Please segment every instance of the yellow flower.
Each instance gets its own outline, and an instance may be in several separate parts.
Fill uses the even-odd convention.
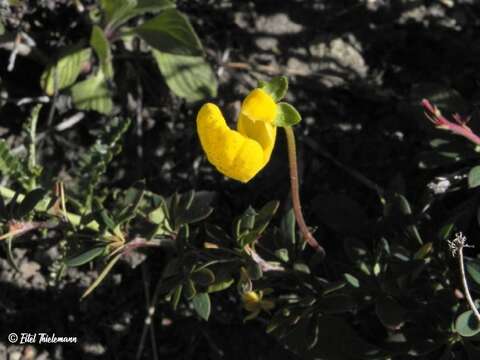
[[[276,127],[274,123],[277,113],[277,104],[264,90],[257,88],[246,97],[242,104],[236,131],[229,128],[220,110],[215,104],[209,103],[203,105],[197,116],[197,130],[201,144],[210,163],[214,165],[220,172],[226,176],[245,183],[252,179],[269,161],[274,147],[276,135]]]
[[[251,313],[245,319],[246,321],[257,317],[262,310],[267,312],[271,310],[275,307],[275,303],[272,300],[264,299],[263,296],[264,295],[262,291],[254,292],[256,291],[247,291],[242,295],[242,299],[244,304],[244,309]]]

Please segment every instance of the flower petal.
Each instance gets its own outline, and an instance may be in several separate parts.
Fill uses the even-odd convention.
[[[240,114],[237,126],[237,130],[243,135],[258,142],[261,146],[263,150],[264,154],[264,158],[265,164],[269,161],[275,144],[276,136],[276,127],[268,123],[261,121],[253,121],[248,117],[243,114]]]
[[[242,182],[247,182],[257,174],[266,164],[263,148],[258,142],[243,135],[229,128],[219,108],[215,105],[211,103],[206,103],[200,110],[197,116],[197,130],[201,144],[207,156],[207,158],[220,172],[229,177]]]
[[[268,124],[273,124],[277,113],[277,106],[275,102],[270,95],[267,94],[263,89],[257,88],[250,92],[250,93],[245,99],[242,104],[241,110],[241,114],[242,114],[248,117],[253,121],[260,121],[270,123]]]

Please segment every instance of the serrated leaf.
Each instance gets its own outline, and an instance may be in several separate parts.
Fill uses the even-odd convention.
[[[203,49],[200,41],[198,37],[186,16],[175,9],[167,9],[157,16],[147,21],[133,30],[137,34],[145,40],[151,47],[164,53],[197,56],[202,55]]]
[[[170,90],[176,95],[185,99],[190,102],[196,101],[217,96],[217,90],[218,86],[216,77],[210,65],[206,62],[202,56],[179,55],[153,50],[152,53],[163,76]]]
[[[71,89],[71,94],[73,102],[76,108],[82,110],[92,110],[107,115],[111,113],[113,109],[113,103],[111,97],[111,92],[109,88],[104,75],[102,71],[99,70],[96,75],[94,75],[74,85]]]
[[[193,298],[192,303],[194,308],[196,312],[200,317],[206,321],[208,321],[210,314],[211,310],[211,306],[210,297],[207,293],[199,293]]]
[[[107,247],[104,246],[100,247],[96,247],[85,252],[81,254],[70,258],[65,260],[65,262],[66,266],[71,267],[75,267],[83,265],[87,263],[104,254],[106,248]]]
[[[100,66],[105,77],[108,80],[113,78],[113,71],[112,58],[111,53],[110,44],[103,31],[99,26],[95,25],[92,30],[90,41],[90,44],[94,50],[99,60]]]
[[[470,337],[475,335],[480,332],[480,327],[478,321],[474,315],[472,309],[464,312],[458,316],[455,322],[455,329],[457,333],[464,337]]]
[[[479,165],[470,169],[469,173],[468,174],[468,184],[469,188],[474,188],[478,186],[480,186],[480,165]]]
[[[288,81],[287,77],[283,76],[273,78],[270,82],[263,82],[259,87],[266,92],[272,97],[275,102],[277,102],[284,98],[288,90]]]
[[[85,64],[90,60],[91,52],[90,47],[85,49],[75,50],[63,56],[55,63],[47,67],[41,77],[40,83],[43,90],[50,96],[54,95],[55,90],[61,90],[75,83],[76,80]]]
[[[283,102],[277,103],[277,113],[275,121],[275,125],[281,127],[293,126],[301,121],[301,116],[297,110],[290,104]]]

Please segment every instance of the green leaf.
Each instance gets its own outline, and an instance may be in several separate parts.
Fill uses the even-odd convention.
[[[26,189],[29,187],[29,176],[26,162],[22,161],[17,157],[13,155],[4,139],[0,139],[0,173],[6,176],[10,176],[14,178]]]
[[[279,205],[279,201],[269,201],[258,213],[252,208],[250,206],[236,223],[235,230],[238,243],[242,247],[253,242],[264,232],[277,210]]]
[[[468,310],[458,316],[455,322],[455,329],[457,333],[464,337],[470,337],[475,335],[480,332],[480,327],[478,322],[472,310]]]
[[[262,278],[263,274],[263,272],[261,266],[257,263],[253,261],[249,261],[246,268],[249,279],[254,280],[258,280]]]
[[[399,305],[397,301],[390,297],[379,297],[376,302],[375,307],[375,311],[378,317],[384,326],[391,330],[398,330],[402,327],[406,320],[406,312],[404,308]]]
[[[174,288],[171,298],[171,303],[174,310],[176,310],[178,306],[183,290],[183,286],[181,283]]]
[[[387,202],[385,206],[384,211],[385,215],[399,222],[401,226],[406,228],[410,238],[414,239],[417,243],[421,245],[423,244],[423,240],[420,234],[416,225],[416,220],[414,216],[409,202],[406,197],[398,193],[394,193],[387,197]]]
[[[286,246],[288,246],[292,251],[296,242],[295,224],[296,222],[293,209],[290,209],[285,215],[282,219],[280,226],[280,232]]]
[[[195,310],[200,317],[205,320],[208,321],[210,314],[211,310],[211,306],[210,297],[207,293],[199,293],[193,298],[192,303]]]
[[[122,203],[128,205],[115,215],[116,223],[120,225],[125,223],[129,221],[134,218],[136,214],[144,196],[145,190],[145,181],[140,181],[135,186],[128,189],[125,195],[125,198]]]
[[[285,248],[282,248],[275,250],[275,255],[281,260],[285,262],[288,262],[289,260],[289,253],[287,249]]]
[[[183,289],[183,294],[186,299],[189,300],[193,299],[196,296],[197,292],[194,281],[190,280],[192,279],[187,279],[184,284]]]
[[[355,288],[359,288],[360,287],[360,283],[358,279],[352,275],[347,273],[345,273],[344,276],[345,280],[352,286]]]
[[[322,309],[322,313],[329,314],[343,313],[348,312],[354,310],[356,306],[355,302],[353,298],[347,295],[343,294],[333,294],[321,297],[317,301],[315,305],[320,309]]]
[[[90,41],[90,44],[98,57],[102,71],[106,79],[113,79],[113,69],[111,51],[109,42],[101,28],[95,25],[92,30]]]
[[[107,229],[112,232],[115,232],[117,225],[107,211],[99,201],[96,197],[94,200],[94,206],[93,210],[94,212],[94,216],[96,220],[99,224],[101,228],[106,229]]]
[[[233,239],[220,227],[216,225],[210,224],[206,224],[205,227],[205,231],[209,238],[210,238],[219,244],[231,244],[233,243]]]
[[[175,6],[174,2],[167,0],[102,0],[101,3],[106,15],[106,20],[110,23],[110,27],[117,27],[134,17],[141,15],[148,12],[158,12],[170,8],[174,8]]]
[[[120,253],[115,256],[115,257],[111,259],[101,272],[94,282],[88,287],[86,291],[82,294],[81,299],[83,299],[89,295],[103,280],[108,274],[113,267],[123,254],[124,253]]]
[[[355,237],[345,237],[343,245],[344,250],[346,254],[351,261],[355,263],[360,261],[364,261],[368,253],[368,249],[366,245],[362,240]]]
[[[235,225],[235,234],[239,239],[246,234],[247,234],[253,229],[255,222],[255,217],[257,214],[254,209],[250,206],[246,209],[246,210],[236,222]]]
[[[22,218],[28,215],[44,198],[47,193],[44,189],[38,188],[33,190],[26,195],[19,205],[16,210],[16,218]]]
[[[153,50],[153,55],[168,86],[174,94],[185,99],[190,102],[201,100],[205,98],[216,97],[218,85],[215,75],[212,69],[202,56],[179,55]]]
[[[469,276],[476,284],[480,286],[480,260],[476,259],[469,258],[465,258],[465,266],[466,272]]]
[[[293,269],[296,271],[302,272],[303,273],[310,274],[310,268],[304,263],[300,262],[296,262],[295,264],[294,262]]]
[[[76,108],[82,110],[92,110],[107,115],[111,113],[113,109],[113,103],[111,97],[111,92],[109,88],[104,75],[102,71],[99,70],[96,75],[94,75],[74,85],[71,89],[72,100]]]
[[[220,281],[218,281],[209,286],[208,287],[207,292],[210,293],[222,291],[228,288],[234,283],[234,279],[232,278],[227,278],[227,279]]]
[[[262,207],[255,218],[255,224],[254,228],[256,232],[260,234],[261,233],[265,230],[275,214],[278,209],[279,205],[279,202],[274,200],[269,202]]]
[[[290,104],[283,102],[277,103],[277,113],[275,121],[275,125],[281,127],[293,126],[301,121],[301,116],[297,110]]]
[[[214,192],[205,191],[193,192],[177,196],[178,201],[173,211],[174,221],[178,229],[181,225],[194,223],[202,220],[209,216],[213,212],[213,208],[210,205],[214,198],[215,194]]]
[[[283,76],[273,78],[270,82],[262,82],[259,87],[266,92],[272,97],[275,102],[277,102],[284,98],[288,90],[288,81],[287,77]]]
[[[90,60],[91,52],[91,48],[87,48],[72,51],[63,56],[55,63],[47,67],[41,77],[40,83],[43,90],[50,96],[54,95],[55,90],[61,90],[73,84],[76,80],[85,64]]]
[[[423,245],[420,248],[414,255],[414,259],[423,259],[427,258],[430,253],[432,252],[433,246],[432,242],[428,242]]]
[[[151,46],[155,49],[165,53],[197,56],[203,53],[202,45],[198,37],[186,16],[175,9],[168,9],[152,19],[149,20],[133,30]]]
[[[468,176],[468,184],[469,188],[474,188],[480,186],[480,165],[479,165],[470,169]]]
[[[317,344],[319,331],[318,320],[318,316],[312,315],[308,320],[306,327],[306,340],[308,349],[312,348]]]
[[[100,3],[105,13],[105,19],[111,26],[120,22],[128,20],[130,14],[133,10],[137,2],[136,0],[101,0]]]
[[[80,162],[76,168],[75,174],[79,179],[79,187],[82,192],[78,194],[87,209],[90,209],[93,192],[102,178],[107,169],[108,164],[111,162],[115,155],[121,151],[121,142],[125,133],[130,125],[129,119],[114,119],[105,127],[93,146],[84,154],[80,157]]]
[[[215,282],[215,277],[214,273],[210,270],[206,268],[196,271],[191,274],[191,279],[198,285],[206,287],[210,285]]]
[[[137,5],[134,10],[135,14],[138,15],[147,12],[155,12],[175,7],[175,2],[170,0],[137,0]]]
[[[104,246],[100,247],[96,247],[85,252],[77,256],[66,259],[65,264],[69,267],[75,267],[83,265],[91,261],[105,253],[106,247]]]

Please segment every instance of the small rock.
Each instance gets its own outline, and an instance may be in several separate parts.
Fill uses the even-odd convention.
[[[278,53],[278,40],[272,37],[260,37],[255,40],[255,42],[257,47],[261,50],[266,51],[270,51],[276,53]]]
[[[310,46],[310,53],[320,61],[312,63],[312,70],[318,72],[322,75],[321,80],[325,86],[330,87],[343,85],[346,81],[358,79],[363,79],[367,76],[368,68],[361,53],[361,45],[358,43],[353,35],[348,35],[347,39],[341,38],[336,38],[332,40],[319,42]]]
[[[102,344],[98,343],[84,343],[82,347],[84,353],[96,356],[100,356],[104,354],[106,350],[104,346]]]
[[[8,359],[11,360],[20,360],[22,355],[21,352],[17,351],[15,351],[10,353]]]
[[[300,32],[303,30],[303,26],[292,21],[290,19],[287,14],[282,13],[269,16],[259,16],[255,23],[255,27],[257,31],[269,34],[279,35],[286,34],[295,34]]]

